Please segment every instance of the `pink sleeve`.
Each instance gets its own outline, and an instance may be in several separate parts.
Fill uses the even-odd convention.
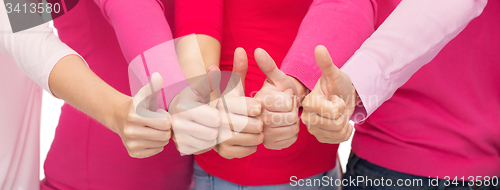
[[[340,68],[354,53],[361,45],[364,40],[369,37],[374,30],[374,4],[369,0],[315,0],[311,6],[301,25],[297,36],[293,44],[283,62],[281,68],[285,73],[296,78],[304,84],[307,88],[312,89],[321,75],[321,71],[316,63],[314,55],[314,50],[317,45],[323,45],[327,47],[335,65]]]
[[[349,75],[363,103],[363,107],[357,107],[352,119],[356,122],[361,122],[392,96],[398,88],[408,81],[413,74],[424,65],[431,61],[447,43],[461,32],[471,20],[480,15],[488,0],[403,0],[383,23],[344,66],[341,70]]]
[[[171,30],[163,11],[163,5],[157,0],[94,0],[99,7],[104,16],[113,27],[125,58],[130,63],[129,68],[129,78],[131,87],[132,95],[136,94],[140,88],[146,84],[152,73],[157,72],[164,78],[164,88],[162,91],[163,96],[158,99],[158,107],[165,108],[175,95],[179,93],[187,84],[183,82],[185,78],[178,64]]]
[[[139,1],[135,0],[94,0],[95,2],[100,8],[104,16],[113,27],[115,31],[124,55],[128,62],[135,58],[145,51],[155,46],[173,39],[170,27],[164,15],[162,4],[156,0],[143,0]]]
[[[223,0],[176,0],[175,5],[175,37],[181,37],[190,34],[204,34],[215,38],[221,42],[222,38],[223,12]]]

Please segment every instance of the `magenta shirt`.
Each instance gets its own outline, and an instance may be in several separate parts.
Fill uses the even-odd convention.
[[[65,104],[62,108],[60,120],[57,127],[54,141],[45,161],[45,179],[42,183],[42,189],[188,189],[191,185],[193,170],[193,156],[180,156],[172,141],[165,147],[164,151],[154,156],[143,159],[137,159],[129,156],[119,136],[95,120],[69,105]],[[103,0],[97,1],[81,0],[75,8],[65,15],[55,20],[55,25],[58,30],[61,40],[83,56],[88,63],[89,67],[102,79],[120,92],[130,95],[128,63],[143,53],[147,56],[155,52],[149,49],[172,39],[171,31],[166,18],[173,18],[173,6],[165,1],[147,0],[140,1],[130,0]],[[163,76],[167,84],[174,76]]]

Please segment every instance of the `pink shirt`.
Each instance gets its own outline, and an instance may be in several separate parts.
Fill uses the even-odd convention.
[[[66,103],[62,108],[61,115],[53,143],[45,162],[45,174],[46,178],[42,183],[42,189],[189,189],[192,179],[193,156],[183,156],[176,150],[174,142],[170,141],[163,152],[149,158],[139,159],[130,157],[119,136],[101,124]],[[158,60],[163,60],[162,55],[149,50],[158,45],[163,44],[166,51],[171,47],[164,43],[173,40],[168,21],[173,18],[173,8],[170,1],[142,0],[100,0],[92,1],[88,0],[79,2],[77,6],[67,13],[53,21],[58,30],[60,39],[81,54],[87,61],[90,67],[100,78],[119,91],[128,95],[132,95],[129,79],[129,65],[136,57],[144,55],[147,60],[152,57],[158,56]],[[161,74],[165,80],[164,84],[168,84],[176,75]],[[181,72],[173,70],[165,70],[180,74]],[[145,71],[139,74],[147,74]]]
[[[357,31],[343,35],[331,36],[330,40],[341,42],[335,49],[336,55],[345,62],[375,29],[369,24],[373,22],[373,6],[370,0],[316,2],[309,0],[257,0],[251,1],[231,0],[227,1],[219,0],[186,0],[176,4],[176,35],[181,36],[193,33],[198,33],[210,35],[221,42],[221,51],[220,68],[224,71],[232,71],[234,51],[238,46],[244,48],[248,55],[248,70],[245,80],[245,96],[252,97],[261,88],[266,76],[258,67],[253,56],[254,50],[259,47],[265,49],[271,56],[279,68],[288,52],[294,52],[292,45],[297,38],[303,38],[300,30],[305,22],[319,22],[324,21],[325,12],[338,19],[329,20],[329,25],[340,32],[347,31]],[[329,171],[335,167],[338,145],[321,143],[312,135],[308,131],[306,126],[301,121],[297,141],[289,147],[281,150],[271,150],[259,144],[256,152],[246,157],[238,159],[225,159],[213,150],[195,157],[197,164],[208,173],[236,184],[252,186],[285,184],[290,182],[290,176],[305,178]],[[310,30],[321,30],[321,27],[314,27]],[[311,70],[307,68],[301,70]]]
[[[42,100],[42,87],[49,92],[48,77],[54,65],[64,56],[76,53],[57,38],[47,23],[18,33],[12,33],[8,17],[3,0],[0,0],[0,87],[1,91],[0,98],[0,189],[40,189],[39,174],[39,150],[41,106]]]
[[[377,15],[374,25],[379,28],[360,48],[341,69],[350,76],[363,101],[364,107],[357,108],[352,119],[363,123],[357,124],[352,146],[354,151],[358,156],[378,165],[401,172],[423,176],[439,177],[486,176],[500,175],[500,126],[500,91],[496,82],[500,73],[500,57],[498,53],[500,41],[498,34],[500,19],[500,1],[490,1],[483,14],[473,21],[483,10],[487,1],[471,0],[456,1],[404,0],[386,21],[386,18],[398,4],[399,0],[385,1],[377,0]],[[313,30],[317,26],[329,26],[324,23],[311,22],[303,24],[304,40],[295,42],[292,48],[297,47],[298,51],[289,53],[282,67],[284,71],[300,80],[309,88],[313,87],[321,73],[316,64],[312,53],[315,45],[323,44],[327,47],[335,46],[339,42],[327,40],[332,35],[344,35],[335,28],[325,27],[321,30]],[[308,56],[301,56],[299,50],[308,51],[312,52]],[[313,72],[299,72],[304,68],[314,68]],[[335,53],[330,51],[335,61]],[[299,49],[307,46],[307,50]],[[330,14],[322,13],[326,17]]]

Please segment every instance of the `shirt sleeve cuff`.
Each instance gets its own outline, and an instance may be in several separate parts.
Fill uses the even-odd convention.
[[[384,102],[389,99],[386,92],[389,81],[389,78],[388,78],[375,60],[367,54],[360,51],[357,51],[345,65],[340,69],[350,77],[353,84],[357,91],[359,96],[362,101],[362,104],[357,106],[351,118],[354,122],[359,123],[365,120]]]
[[[305,63],[298,61],[294,61],[293,65],[288,62],[289,63],[283,65],[280,70],[281,70],[286,74],[295,78],[301,82],[303,84],[310,90],[312,90],[316,84],[321,75],[321,70],[317,69],[311,69],[311,66]],[[304,69],[304,68],[308,68],[309,69]]]
[[[215,27],[213,27],[209,24],[203,23],[192,23],[194,24],[177,29],[175,33],[175,37],[177,38],[185,36],[192,34],[202,34],[210,36],[216,39],[220,42],[222,42],[222,31],[219,30]]]

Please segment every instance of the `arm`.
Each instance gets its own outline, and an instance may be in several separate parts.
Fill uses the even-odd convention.
[[[233,90],[223,96],[226,105],[222,106],[220,100],[216,108],[221,115],[221,119],[216,137],[219,143],[213,149],[218,152],[221,156],[229,159],[234,158],[240,158],[246,156],[255,152],[258,144],[262,143],[262,128],[258,117],[252,117],[260,114],[260,103],[254,99],[244,97],[243,85],[240,81],[244,82],[246,72],[248,65],[246,52],[239,47],[235,52],[233,67],[233,73],[239,74],[238,83],[234,88],[225,88]],[[183,1],[176,1],[176,36],[179,37],[195,33],[199,44],[196,48],[200,49],[202,59],[206,69],[215,66],[219,66],[221,46],[220,42],[222,37],[222,30],[223,0],[200,0],[196,1],[190,0]],[[231,75],[231,79],[230,84],[235,75]],[[234,137],[235,131],[240,133]],[[179,129],[174,125],[174,131]],[[231,117],[231,124],[228,122]]]
[[[460,33],[472,19],[480,15],[488,0],[446,0],[442,1],[422,0],[403,0],[392,13],[377,30],[361,47],[341,69],[350,77],[365,107],[357,107],[352,119],[356,122],[363,121],[384,102],[391,98],[395,91],[405,83],[420,68],[432,60],[446,44]],[[371,97],[376,97],[376,101],[371,100]]]
[[[182,37],[191,34],[195,34],[199,49],[206,69],[207,71],[212,65],[219,66],[221,46],[222,32],[223,1],[221,0],[212,1],[204,0],[200,1],[186,0],[177,0],[175,4],[175,24],[176,26],[175,37]],[[197,45],[192,43],[188,45]],[[182,38],[180,42],[182,42]]]
[[[148,92],[149,86],[144,87],[143,93],[133,98],[120,93],[103,81],[89,69],[85,62],[74,51],[68,47],[57,38],[47,23],[18,33],[12,33],[2,0],[0,0],[0,50],[13,58],[21,69],[33,80],[45,89],[102,123],[107,127],[120,135],[131,156],[136,157],[145,157],[153,155],[163,150],[163,146],[168,143],[170,135],[170,121],[166,112],[151,112],[138,103],[145,99],[151,100],[151,97],[156,97],[156,93]],[[156,144],[140,144],[144,147],[137,146],[141,139],[157,140]],[[138,115],[135,111],[140,111],[156,118],[146,118]],[[161,83],[156,80],[156,85]],[[128,138],[132,136],[136,138]]]
[[[295,40],[287,55],[284,60],[280,69],[288,75],[294,77],[310,90],[312,90],[321,75],[321,69],[317,66],[314,54],[314,50],[317,45],[325,45],[332,56],[333,62],[337,67],[341,67],[364,41],[374,30],[374,8],[370,0],[355,1],[337,0],[315,0],[310,7],[308,12],[302,22]]]
[[[352,133],[353,127],[348,124],[356,102],[354,86],[344,77],[332,77],[325,75],[325,71],[332,73],[337,73],[333,68],[341,67],[363,42],[374,30],[374,3],[369,0],[356,1],[336,0],[315,0],[309,10],[302,23],[295,41],[284,60],[281,68],[285,73],[301,82],[300,86],[312,90],[302,101],[303,111],[301,116],[302,122],[308,126],[308,131],[316,137],[318,141],[326,143],[339,143],[348,139]],[[333,81],[346,81],[346,86],[331,85]],[[322,73],[319,66],[328,67]],[[329,48],[320,47],[314,48],[320,44]],[[333,57],[328,56],[329,52]]]
[[[161,2],[156,0],[145,0],[141,1],[133,0],[93,0],[100,8],[103,15],[113,27],[123,53],[126,59],[129,63],[129,75],[131,79],[139,79],[140,83],[131,82],[131,87],[132,95],[136,94],[141,87],[148,83],[152,73],[157,72],[166,79],[163,87],[167,87],[164,104],[162,98],[158,98],[157,107],[166,109],[173,98],[177,94],[187,85],[182,82],[186,80],[178,63],[175,47],[170,27],[165,17]],[[148,66],[146,71],[144,65]],[[145,59],[146,63],[141,62]]]
[[[59,60],[68,55],[77,53],[63,43],[53,34],[53,30],[49,27],[48,23],[40,25],[24,31],[13,33],[10,26],[10,22],[5,8],[3,0],[0,0],[0,51],[13,58],[19,68],[21,68],[26,75],[34,81],[47,92],[52,93],[48,83],[49,76],[54,66]]]

